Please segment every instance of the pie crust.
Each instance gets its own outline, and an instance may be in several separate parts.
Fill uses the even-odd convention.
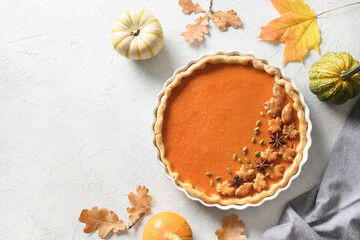
[[[190,65],[183,71],[178,72],[166,86],[160,99],[158,107],[155,113],[156,117],[154,124],[155,139],[155,143],[159,151],[159,158],[164,163],[169,174],[175,181],[177,185],[186,190],[192,196],[200,199],[207,203],[212,204],[229,205],[234,204],[238,205],[249,204],[255,204],[261,202],[264,198],[272,196],[280,189],[286,187],[291,177],[297,173],[299,169],[300,163],[303,157],[303,152],[307,142],[307,123],[305,118],[303,106],[300,98],[296,91],[288,80],[283,79],[279,70],[269,65],[264,61],[248,55],[228,55],[216,54],[218,55],[207,56]],[[219,195],[210,196],[199,190],[194,188],[191,183],[185,183],[180,180],[178,173],[173,171],[170,161],[165,156],[165,147],[163,141],[163,135],[162,131],[164,119],[164,115],[168,100],[171,94],[172,90],[181,84],[182,79],[192,75],[196,70],[203,69],[208,63],[215,64],[239,64],[243,65],[252,64],[253,68],[264,71],[273,77],[275,82],[284,89],[287,94],[293,101],[293,108],[299,121],[299,141],[296,148],[296,155],[291,165],[285,171],[281,180],[271,185],[269,189],[261,191],[253,196],[246,196],[241,198],[235,197],[223,198]]]

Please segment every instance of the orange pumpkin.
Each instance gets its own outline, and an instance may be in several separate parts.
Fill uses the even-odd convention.
[[[143,235],[143,240],[193,240],[192,231],[189,225],[183,217],[176,213],[172,212],[162,212],[152,217],[147,223],[144,230]]]

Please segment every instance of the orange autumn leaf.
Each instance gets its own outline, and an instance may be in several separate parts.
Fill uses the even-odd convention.
[[[320,31],[317,22],[315,12],[302,0],[272,0],[272,3],[276,10],[280,13],[280,17],[269,22],[265,27],[261,27],[261,32],[258,37],[267,41],[276,41],[285,43],[283,64],[292,61],[302,61],[309,50],[314,49],[319,53],[320,35]]]
[[[187,30],[181,33],[181,34],[186,42],[194,42],[195,40],[200,41],[203,39],[204,35],[204,34],[208,33],[209,18],[209,14],[205,14],[204,16],[200,17],[195,20],[195,24],[189,24],[186,26]]]
[[[136,194],[135,194],[131,192],[128,196],[130,203],[132,207],[131,208],[127,208],[127,210],[129,214],[129,224],[132,225],[138,220],[146,213],[150,211],[151,208],[148,205],[151,200],[152,200],[152,196],[148,195],[149,190],[145,186],[141,186],[139,185],[136,190]]]
[[[205,8],[204,10],[198,3],[193,4],[192,0],[179,0],[179,4],[182,8],[182,12],[186,14],[189,14],[193,12],[196,14],[201,12],[205,12]]]
[[[224,217],[223,221],[222,222],[222,227],[221,229],[217,229],[215,233],[217,235],[218,239],[219,240],[245,240],[248,238],[244,235],[241,233],[245,230],[245,226],[242,220],[236,220],[239,218],[235,215],[231,215],[230,217]]]
[[[101,238],[105,238],[111,231],[115,232],[121,231],[126,229],[126,224],[120,219],[118,217],[113,211],[109,211],[108,209],[104,208],[99,209],[98,207],[93,207],[91,210],[85,209],[80,214],[79,221],[86,224],[83,230],[86,233],[90,233],[98,229],[98,236]]]
[[[212,21],[215,25],[218,28],[223,31],[227,30],[229,26],[231,26],[236,29],[240,27],[241,25],[241,21],[237,14],[234,10],[230,10],[225,12],[223,11],[214,11],[211,13]]]

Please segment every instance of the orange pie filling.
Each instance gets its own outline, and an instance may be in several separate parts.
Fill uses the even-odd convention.
[[[193,188],[202,192],[209,196],[217,195],[224,199],[231,197],[241,198],[247,196],[253,196],[259,192],[270,189],[272,185],[280,181],[295,157],[296,153],[295,149],[299,143],[299,121],[293,107],[293,101],[280,86],[275,83],[274,77],[261,70],[257,70],[250,65],[230,64],[207,64],[205,68],[197,70],[187,77],[182,79],[181,84],[173,89],[167,101],[163,119],[162,137],[165,150],[165,158],[169,161],[172,171],[178,173],[181,182],[191,184]]]

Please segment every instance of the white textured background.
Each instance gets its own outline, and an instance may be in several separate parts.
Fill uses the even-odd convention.
[[[97,234],[85,235],[82,231],[84,224],[77,221],[81,210],[97,205],[113,209],[121,217],[126,219],[127,193],[134,190],[138,184],[146,184],[153,196],[152,211],[144,220],[128,233],[112,236],[112,239],[140,239],[147,220],[156,213],[168,210],[178,212],[186,218],[192,227],[195,239],[203,240],[216,239],[214,232],[221,224],[222,217],[235,213],[246,223],[248,239],[256,239],[264,231],[277,223],[287,201],[316,186],[320,181],[334,143],[355,100],[341,106],[335,106],[321,103],[309,91],[307,74],[312,63],[321,57],[312,50],[304,63],[290,63],[283,68],[303,92],[310,108],[313,125],[313,144],[308,162],[304,165],[302,173],[293,183],[290,189],[280,194],[277,199],[267,202],[260,207],[237,211],[222,211],[215,208],[207,208],[186,198],[184,194],[176,190],[164,174],[156,159],[156,151],[152,144],[153,136],[151,127],[157,96],[166,80],[178,68],[183,66],[190,60],[209,53],[235,50],[269,60],[276,66],[281,66],[283,44],[270,44],[257,39],[261,27],[279,15],[268,0],[249,1],[214,0],[214,9],[219,10],[235,9],[243,21],[242,29],[221,32],[212,26],[204,42],[192,45],[185,43],[180,35],[186,24],[192,23],[195,17],[182,14],[176,0],[23,0],[0,0],[0,218],[0,239],[23,240],[98,239]],[[163,50],[153,59],[141,62],[130,61],[117,54],[110,43],[110,28],[119,13],[133,7],[149,9],[160,21],[164,29],[165,43]],[[322,55],[328,51],[346,51],[360,60],[360,8],[356,6],[323,15],[318,20],[322,36],[320,48]],[[333,0],[307,1],[316,13],[344,4],[354,2]],[[200,4],[207,8],[208,0],[199,0]]]

